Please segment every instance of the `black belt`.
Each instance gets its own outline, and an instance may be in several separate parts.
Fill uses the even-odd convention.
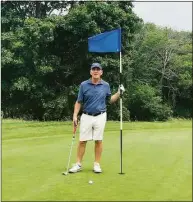
[[[97,116],[106,112],[107,111],[102,111],[104,112],[95,113],[95,114],[84,112],[82,113],[85,114],[92,116]]]

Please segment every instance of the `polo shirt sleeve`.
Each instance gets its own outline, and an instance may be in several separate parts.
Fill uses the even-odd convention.
[[[109,97],[111,96],[111,92],[109,84],[107,87],[107,92],[106,96]]]
[[[106,101],[108,103],[110,103],[111,96],[111,92],[109,84],[107,86]]]
[[[80,103],[83,102],[83,85],[81,83],[79,90],[77,101],[78,102]]]

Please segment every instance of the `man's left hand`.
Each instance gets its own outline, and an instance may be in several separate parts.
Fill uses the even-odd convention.
[[[118,89],[118,93],[120,94],[122,90],[122,93],[126,92],[125,91],[125,89],[123,85],[121,84]]]

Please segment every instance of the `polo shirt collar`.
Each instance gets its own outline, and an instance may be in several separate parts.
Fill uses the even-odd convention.
[[[100,83],[97,83],[97,85],[100,84],[104,84],[104,81],[102,79],[98,82]],[[91,79],[88,79],[88,83],[91,84],[93,84]]]

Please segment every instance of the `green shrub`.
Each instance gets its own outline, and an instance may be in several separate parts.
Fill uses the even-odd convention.
[[[144,85],[138,84],[137,83],[133,85],[132,90],[133,91],[128,94],[129,97],[128,108],[130,111],[131,115],[131,120],[135,120],[158,121],[162,121],[166,120],[171,117],[172,113],[171,109],[167,104],[163,104],[160,96],[156,95],[156,89],[148,85]]]

